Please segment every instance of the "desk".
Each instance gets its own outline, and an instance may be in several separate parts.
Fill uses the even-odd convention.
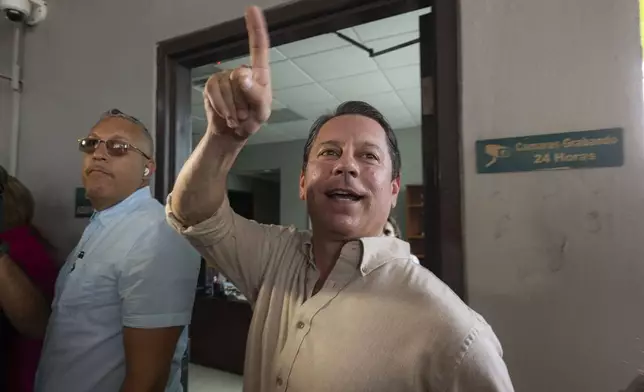
[[[252,316],[252,310],[248,302],[243,302],[198,295],[195,300],[192,321],[190,328],[190,362],[203,366],[241,375],[243,371],[247,337]]]

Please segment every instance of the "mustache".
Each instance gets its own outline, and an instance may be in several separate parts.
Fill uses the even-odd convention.
[[[94,165],[85,169],[85,175],[89,175],[91,172],[96,171],[100,172],[113,178],[114,176],[110,171],[100,166]]]

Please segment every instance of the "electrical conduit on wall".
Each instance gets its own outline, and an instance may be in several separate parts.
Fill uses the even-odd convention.
[[[644,2],[643,0],[639,0],[639,7],[640,15],[639,13],[640,19],[640,33],[641,45],[643,49],[644,47]]]
[[[9,173],[15,177],[17,174],[17,170],[19,147],[20,121],[21,79],[21,66],[20,61],[23,30],[23,24],[17,24],[14,29],[11,83],[12,93],[12,120],[10,140],[10,148],[9,153],[10,157],[9,166]]]
[[[639,5],[640,33],[641,47],[644,51],[644,0],[639,0]],[[644,57],[642,60],[642,78],[644,82]],[[644,89],[643,91],[643,96],[644,94]]]
[[[20,128],[20,107],[21,101],[22,83],[21,79],[22,75],[21,59],[23,44],[24,26],[35,26],[45,20],[47,16],[47,4],[45,0],[22,0],[20,1],[3,2],[1,9],[10,21],[14,23],[14,32],[11,80],[12,98],[12,119],[9,154],[9,174],[16,176],[18,168]]]

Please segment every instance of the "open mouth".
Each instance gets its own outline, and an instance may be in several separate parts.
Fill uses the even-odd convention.
[[[334,189],[325,193],[327,197],[335,200],[350,201],[358,201],[364,198],[364,197],[350,190],[342,189]]]

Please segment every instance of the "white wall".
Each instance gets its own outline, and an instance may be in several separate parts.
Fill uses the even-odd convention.
[[[642,82],[637,0],[479,0],[461,1],[463,128],[467,278],[471,304],[488,318],[501,337],[517,392],[611,392],[623,389],[644,365],[644,138],[642,126]],[[613,127],[625,127],[625,166],[621,168],[515,174],[475,175],[475,141],[479,139]]]
[[[69,251],[79,238],[86,223],[84,219],[73,219],[74,188],[81,184],[80,173],[81,158],[76,148],[76,139],[86,134],[101,113],[111,107],[117,107],[136,116],[153,128],[154,109],[156,45],[159,41],[243,16],[245,2],[205,0],[157,0],[153,2],[142,0],[58,0],[50,2],[50,13],[47,20],[26,36],[25,69],[25,89],[23,98],[22,129],[18,175],[32,190],[37,200],[37,223],[63,254]],[[256,0],[258,6],[276,5],[281,0]]]
[[[12,95],[11,82],[4,79],[0,79],[0,164],[8,170],[9,160],[9,151],[12,116]],[[13,24],[1,18],[0,21],[0,74],[7,76],[11,76],[11,71],[13,43]]]

